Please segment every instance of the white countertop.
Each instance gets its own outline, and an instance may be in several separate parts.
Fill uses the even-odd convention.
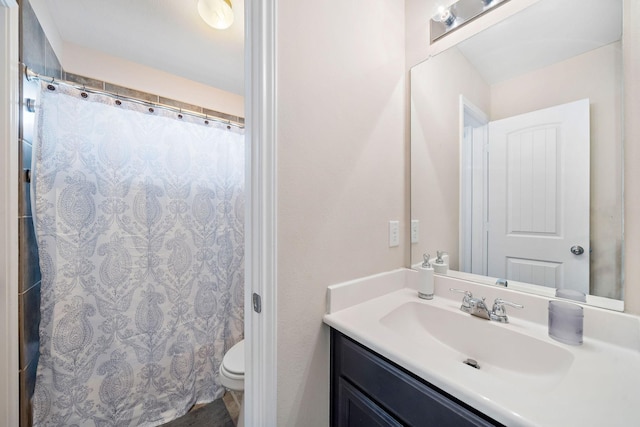
[[[402,269],[330,287],[328,297],[329,312],[324,318],[325,323],[489,416],[508,426],[625,426],[640,425],[636,408],[640,408],[640,321],[639,317],[585,306],[584,344],[580,346],[566,345],[547,337],[547,298],[472,283],[449,277],[435,277],[436,294],[433,300],[420,300],[414,287],[415,271]],[[517,332],[557,351],[572,361],[563,371],[522,374],[477,359],[484,368],[477,370],[460,363],[466,357],[476,358],[474,354],[456,354],[455,350],[437,344],[433,339],[421,337],[417,339],[392,329],[380,320],[396,309],[408,303],[429,305],[448,312],[448,319],[470,320],[458,316],[471,316],[459,311],[461,295],[448,292],[449,287],[471,290],[476,297],[486,296],[488,301],[499,296],[526,305],[524,310],[508,310],[510,323],[504,325],[473,317],[477,327],[506,328],[505,333]],[[498,343],[508,354],[510,343],[508,339]]]

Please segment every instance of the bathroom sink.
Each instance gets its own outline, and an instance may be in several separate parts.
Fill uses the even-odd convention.
[[[505,425],[523,427],[552,426],[637,425],[637,408],[640,404],[640,395],[636,392],[640,383],[640,317],[632,315],[584,307],[584,343],[578,346],[565,345],[548,337],[547,312],[548,298],[500,289],[494,289],[442,275],[435,278],[435,294],[432,300],[420,300],[417,295],[417,271],[389,273],[329,287],[328,310],[323,321],[332,328],[415,376]],[[459,310],[462,298],[449,292],[450,288],[465,289],[490,301],[498,297],[522,303],[526,308],[518,311],[509,309],[510,323],[504,324],[472,316]],[[479,369],[464,363],[468,359],[476,359]]]
[[[392,330],[395,334],[425,345],[430,345],[433,353],[437,352],[451,358],[458,358],[461,362],[469,358],[477,361],[480,369],[504,378],[517,380],[517,377],[527,377],[540,386],[548,386],[561,380],[572,364],[574,356],[571,352],[559,346],[519,332],[517,326],[512,324],[501,324],[478,318],[453,308],[418,302],[408,302],[399,306],[380,318],[381,324]]]

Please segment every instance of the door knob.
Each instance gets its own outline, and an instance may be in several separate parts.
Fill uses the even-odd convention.
[[[578,255],[580,255],[584,253],[584,248],[578,245],[574,245],[576,246],[572,246],[570,250],[573,254]]]

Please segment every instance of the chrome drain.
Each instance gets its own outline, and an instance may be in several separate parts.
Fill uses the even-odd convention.
[[[463,363],[472,367],[476,369],[480,369],[480,366],[476,360],[469,358],[467,358],[467,359],[463,361]]]

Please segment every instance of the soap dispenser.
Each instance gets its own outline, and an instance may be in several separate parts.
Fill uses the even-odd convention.
[[[433,264],[433,266],[435,273],[442,274],[446,274],[448,271],[448,256],[447,252],[443,251],[437,251],[437,257]]]
[[[434,291],[434,270],[431,265],[429,261],[430,255],[425,253],[423,256],[424,261],[418,270],[419,277],[418,278],[418,295],[420,298],[429,300],[433,299]]]

